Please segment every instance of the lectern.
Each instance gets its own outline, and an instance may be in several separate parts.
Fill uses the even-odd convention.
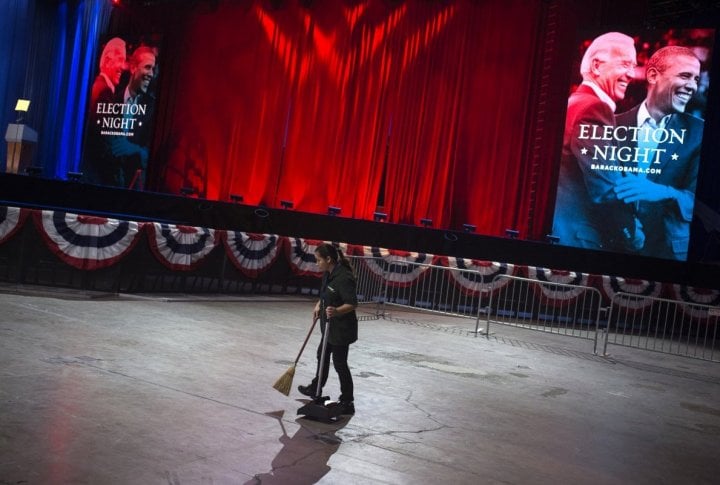
[[[23,173],[28,166],[32,165],[33,152],[38,140],[38,133],[28,126],[21,124],[16,124],[10,123],[7,128],[5,138],[8,145],[6,173]]]

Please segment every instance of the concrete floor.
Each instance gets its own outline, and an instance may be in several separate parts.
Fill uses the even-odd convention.
[[[302,401],[294,386],[309,382],[315,370],[313,359],[318,333],[298,365],[290,398],[271,387],[291,364],[310,325],[312,302],[297,298],[104,296],[38,288],[0,288],[0,484],[500,484],[717,484],[720,473],[720,365],[614,347],[611,359],[592,355],[592,342],[497,326],[489,339],[470,336],[474,321],[392,310],[393,320],[361,321],[360,340],[351,347],[350,360],[356,387],[356,416],[329,425],[296,416]],[[325,392],[338,397],[337,378],[333,371]]]

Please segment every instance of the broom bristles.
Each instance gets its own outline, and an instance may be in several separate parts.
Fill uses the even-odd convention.
[[[277,390],[287,396],[288,396],[291,388],[294,375],[295,371],[295,365],[290,366],[284,374],[278,378],[276,382],[273,384],[273,388]]]

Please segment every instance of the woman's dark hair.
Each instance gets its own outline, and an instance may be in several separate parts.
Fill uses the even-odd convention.
[[[341,264],[347,267],[348,269],[353,270],[353,269],[349,261],[344,255],[340,248],[328,243],[322,243],[315,249],[315,253],[319,255],[320,257],[325,258],[329,257],[335,264]]]

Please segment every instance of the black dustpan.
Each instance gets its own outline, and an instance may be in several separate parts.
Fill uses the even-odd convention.
[[[306,418],[329,423],[334,422],[339,420],[341,415],[341,407],[336,405],[326,405],[327,397],[323,397],[321,398],[310,402],[301,407],[297,412],[298,415],[304,415]]]

